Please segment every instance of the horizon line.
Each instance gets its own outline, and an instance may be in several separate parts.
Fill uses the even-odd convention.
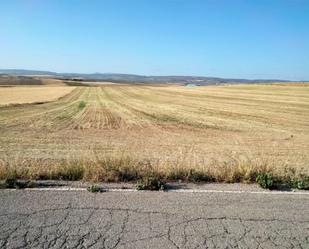
[[[240,80],[250,80],[255,81],[259,80],[280,81],[290,81],[305,82],[309,82],[309,80],[299,80],[291,79],[273,78],[269,78],[261,77],[257,78],[245,77],[229,77],[213,76],[197,75],[191,74],[193,75],[172,75],[174,74],[166,75],[156,75],[146,74],[126,73],[122,73],[116,72],[118,73],[112,72],[93,72],[89,73],[77,72],[63,72],[48,70],[34,69],[14,68],[0,68],[0,73],[1,75],[1,71],[33,71],[50,73],[57,74],[74,74],[89,75],[98,74],[105,75],[103,74],[126,75],[136,76],[147,77],[192,77],[215,78],[219,79]]]

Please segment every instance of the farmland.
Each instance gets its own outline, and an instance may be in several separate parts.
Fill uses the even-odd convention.
[[[59,179],[101,181],[116,181],[135,180],[143,175],[154,174],[169,180],[198,180],[228,182],[252,182],[258,172],[270,172],[279,179],[297,175],[309,175],[309,88],[304,84],[245,85],[196,87],[191,88],[173,85],[135,85],[115,84],[92,87],[44,86],[28,87],[0,88],[0,104],[5,105],[12,103],[34,103],[25,105],[4,106],[0,107],[0,178],[3,179],[13,172],[20,178],[33,179]],[[33,97],[36,91],[43,91],[36,95],[43,98],[38,99]],[[34,102],[48,101],[56,100],[38,105]]]
[[[0,106],[7,105],[21,104],[42,103],[56,100],[69,93],[74,89],[69,87],[63,86],[57,87],[39,86],[41,87],[35,86],[27,86],[23,87],[4,87],[0,88]]]

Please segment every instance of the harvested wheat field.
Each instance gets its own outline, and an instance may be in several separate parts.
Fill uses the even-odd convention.
[[[71,92],[75,88],[64,86],[25,86],[21,87],[20,85],[15,87],[0,87],[0,105],[22,104],[37,103],[42,103],[52,101],[54,101]]]
[[[56,101],[39,105],[25,105],[0,107],[0,178],[3,179],[13,172],[20,178],[33,179],[59,179],[101,181],[118,181],[135,180],[145,175],[153,174],[169,180],[179,180],[233,182],[252,182],[259,172],[270,172],[278,179],[309,175],[309,88],[304,85],[249,85],[215,86],[189,88],[182,86],[122,85],[115,84],[98,87],[36,87],[0,89],[1,104],[34,102],[59,99]]]

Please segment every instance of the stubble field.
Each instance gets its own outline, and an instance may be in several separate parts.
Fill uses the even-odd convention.
[[[53,95],[57,101],[41,104],[32,104],[0,107],[0,179],[4,179],[13,172],[20,178],[31,179],[59,179],[101,181],[118,181],[135,180],[143,176],[151,174],[170,180],[178,180],[240,182],[253,182],[258,172],[271,172],[278,179],[309,174],[309,88],[302,84],[290,85],[243,85],[198,87],[190,88],[181,86],[120,85],[115,84],[98,87],[63,87],[64,97]],[[21,99],[18,94],[9,94],[8,99],[17,98],[17,104]],[[0,96],[8,95],[3,92],[4,88],[0,88]],[[23,98],[27,99],[31,98],[25,92]]]
[[[63,96],[70,93],[74,89],[66,86],[20,86],[16,87],[0,87],[0,106],[11,105],[37,103],[43,103],[57,100]]]

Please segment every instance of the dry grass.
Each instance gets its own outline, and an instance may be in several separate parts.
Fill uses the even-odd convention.
[[[12,171],[19,177],[29,179],[80,179],[96,181],[116,181],[135,180],[149,174],[172,180],[182,179],[196,181],[252,182],[259,172],[272,172],[276,179],[284,180],[295,176],[309,175],[309,88],[303,85],[242,85],[187,88],[182,86],[108,85],[100,87],[77,87],[69,94],[57,101],[40,105],[15,106],[0,108],[0,178],[4,178]],[[78,108],[82,100],[86,105],[82,108]],[[8,97],[19,96],[14,93]],[[58,88],[50,87],[50,91]],[[44,86],[42,92],[47,92]]]
[[[51,87],[45,86],[18,86],[14,87],[0,87],[0,105],[22,104],[29,103],[42,103],[56,100],[65,95],[70,93],[74,88],[65,86],[49,86]]]

